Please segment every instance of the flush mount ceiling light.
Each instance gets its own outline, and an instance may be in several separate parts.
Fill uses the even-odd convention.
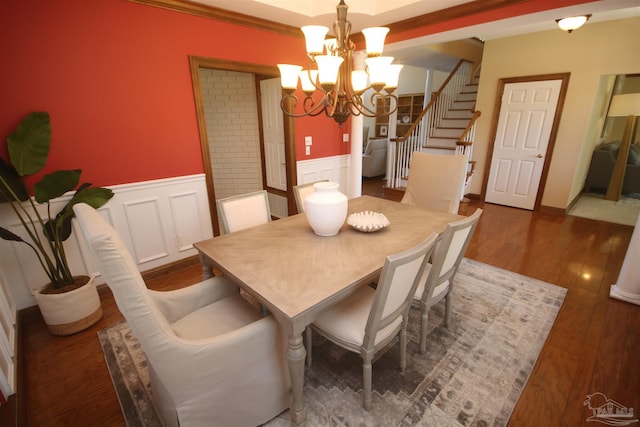
[[[278,64],[281,74],[281,81],[285,94],[282,99],[281,106],[283,113],[291,117],[315,116],[324,112],[327,117],[331,117],[341,126],[351,114],[372,117],[388,115],[397,110],[397,97],[391,93],[397,88],[399,73],[403,65],[392,64],[394,58],[382,56],[384,41],[389,29],[385,27],[366,28],[361,31],[365,35],[367,59],[364,67],[355,67],[353,55],[356,46],[350,39],[351,23],[347,19],[347,5],[341,0],[337,7],[337,19],[332,26],[336,37],[324,40],[329,28],[322,26],[306,26],[301,28],[305,36],[307,55],[310,60],[310,66],[304,71],[300,65]],[[295,109],[299,99],[293,94],[298,85],[299,79],[305,96],[302,106],[304,113],[295,114]],[[368,88],[373,90],[369,99],[371,108],[364,103],[363,95]],[[389,106],[376,113],[375,105]]]
[[[574,30],[579,28],[591,17],[591,13],[587,15],[582,15],[564,18],[560,19],[556,19],[557,25],[558,23],[559,28],[570,33]]]

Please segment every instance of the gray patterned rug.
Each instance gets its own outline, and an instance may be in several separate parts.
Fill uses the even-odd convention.
[[[358,355],[342,350],[314,334],[313,365],[305,370],[305,398],[308,408],[308,425],[313,426],[502,426],[506,424],[533,368],[566,294],[566,289],[465,258],[456,277],[452,300],[453,314],[451,330],[442,326],[444,305],[440,304],[432,309],[430,318],[427,355],[420,355],[418,348],[419,310],[416,305],[410,312],[407,370],[403,375],[398,368],[398,346],[394,345],[375,362],[373,368],[373,409],[367,413],[362,407],[361,382],[361,360]],[[127,425],[151,427],[161,425],[152,405],[143,351],[125,322],[99,332],[99,337]],[[271,426],[289,426],[289,419],[286,411],[266,425]]]

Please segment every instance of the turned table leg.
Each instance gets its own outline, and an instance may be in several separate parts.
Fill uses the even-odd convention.
[[[287,357],[292,390],[292,401],[290,409],[291,418],[294,425],[304,425],[306,418],[306,410],[303,393],[304,377],[304,365],[306,353],[303,343],[302,334],[293,334],[289,336],[289,341]]]

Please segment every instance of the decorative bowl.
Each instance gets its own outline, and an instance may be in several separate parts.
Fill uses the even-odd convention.
[[[387,227],[390,223],[384,214],[371,211],[363,211],[365,212],[352,213],[347,219],[347,224],[348,224],[357,230],[363,232],[374,232]]]

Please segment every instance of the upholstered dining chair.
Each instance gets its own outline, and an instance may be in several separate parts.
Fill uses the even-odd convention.
[[[263,424],[287,409],[290,403],[290,385],[286,357],[286,340],[272,316],[263,317],[258,310],[239,295],[238,288],[228,278],[216,277],[178,290],[161,292],[147,289],[134,261],[117,233],[97,211],[85,204],[76,204],[74,208],[79,226],[99,271],[113,293],[117,305],[143,349],[147,359],[154,405],[163,419],[165,426],[253,426]]]
[[[263,224],[271,221],[271,215],[269,205],[268,196],[266,190],[259,191],[233,196],[216,200],[216,206],[223,233],[226,234]]]
[[[301,184],[297,185],[293,187],[295,200],[298,213],[304,213],[304,199],[310,194],[314,192],[314,188],[313,185],[318,182],[326,182],[329,180],[322,180]]]
[[[414,295],[438,235],[434,233],[420,245],[400,253],[387,256],[380,278],[375,289],[369,286],[362,286],[344,300],[322,312],[306,331],[307,366],[311,364],[312,356],[312,328],[335,344],[347,350],[360,354],[363,360],[363,406],[368,411],[372,405],[372,365],[374,356],[387,347],[392,340],[399,336],[400,346],[400,368],[403,372],[406,367],[406,331],[408,320],[408,312]]]
[[[418,152],[413,152],[411,160],[406,191],[401,201],[403,203],[437,211],[457,214],[464,189],[468,164],[467,155],[441,155]]]
[[[445,327],[450,327],[451,311],[451,292],[454,277],[463,258],[482,213],[482,209],[478,208],[472,215],[461,220],[448,224],[445,230],[439,237],[434,249],[431,260],[427,265],[423,273],[423,277],[418,286],[414,298],[420,302],[421,317],[420,336],[420,352],[425,354],[428,325],[428,315],[432,306],[445,299]]]

